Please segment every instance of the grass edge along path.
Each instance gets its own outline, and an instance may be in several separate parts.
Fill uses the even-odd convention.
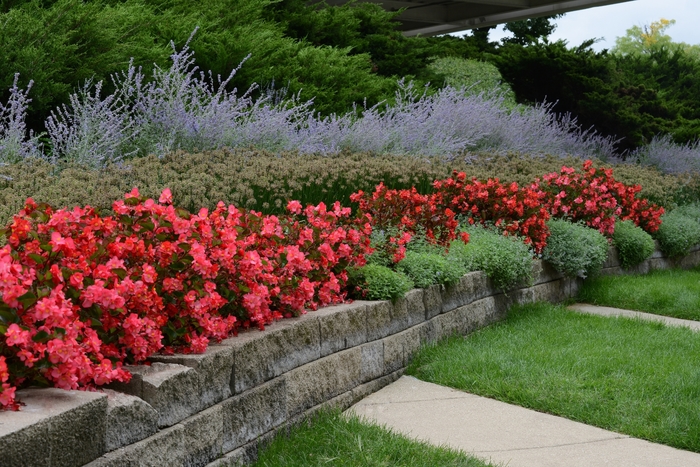
[[[672,269],[668,270],[655,270],[645,274],[601,276],[587,279],[578,293],[577,300],[583,303],[639,311],[676,318],[700,321],[700,266],[689,270]]]
[[[682,449],[700,452],[700,335],[684,328],[673,328],[657,323],[621,318],[609,318],[577,313],[556,305],[538,303],[512,308],[506,320],[463,337],[457,336],[423,349],[417,354],[406,373],[423,380],[567,418],[594,426]]]
[[[347,467],[364,466],[383,466],[426,467],[443,466],[466,467],[496,467],[460,451],[447,447],[437,447],[421,441],[416,441],[373,423],[368,422],[353,414],[343,414],[337,409],[320,411],[310,419],[290,428],[289,433],[282,430],[274,437],[270,444],[263,448],[254,467],[272,467],[343,466]]]

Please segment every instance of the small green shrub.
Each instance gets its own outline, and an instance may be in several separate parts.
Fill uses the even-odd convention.
[[[416,287],[426,288],[434,284],[451,284],[457,282],[462,276],[468,272],[461,263],[447,258],[439,254],[423,252],[407,251],[404,259],[396,265],[397,271],[404,273],[412,280]]]
[[[632,220],[622,221],[618,220],[615,225],[615,229],[612,237],[613,245],[617,247],[622,267],[626,269],[634,266],[642,262],[648,258],[654,253],[655,245],[653,238],[641,228],[636,226]]]
[[[349,270],[349,282],[354,288],[354,294],[360,298],[372,300],[394,300],[401,297],[414,286],[411,279],[401,272],[396,272],[385,266],[374,264],[369,264],[360,268],[354,268]]]
[[[517,237],[510,236],[506,237],[501,234],[479,226],[472,226],[466,230],[470,235],[470,240],[468,244],[464,244],[461,240],[456,240],[451,244],[448,258],[452,259],[468,271],[482,270],[493,282],[495,286],[503,290],[509,290],[521,281],[532,282],[532,254],[529,248]]]
[[[673,210],[673,214],[680,214],[686,217],[690,218],[699,223],[700,223],[700,204],[696,203],[691,203],[693,204],[688,204],[680,206]]]
[[[676,210],[662,216],[662,223],[655,235],[655,237],[659,242],[660,247],[663,252],[670,257],[674,257],[686,255],[694,245],[700,243],[700,223],[684,214],[683,211]]]
[[[574,223],[564,220],[550,220],[547,224],[550,230],[547,246],[543,249],[543,259],[549,262],[559,271],[570,277],[585,277],[594,275],[599,272],[607,257],[609,244],[607,240],[599,231],[578,223]]]

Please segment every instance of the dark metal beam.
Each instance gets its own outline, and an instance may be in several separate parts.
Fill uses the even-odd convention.
[[[406,21],[412,25],[408,28],[404,28],[404,35],[408,36],[423,35],[435,35],[497,25],[508,22],[543,16],[548,16],[556,14],[625,2],[630,0],[581,0],[547,1],[517,1],[518,4],[538,4],[534,6],[505,6],[503,0],[470,0],[455,2],[432,2],[428,0],[415,6],[421,10],[411,12],[414,8],[409,7],[404,13],[397,18],[400,22],[406,14]],[[425,21],[420,20],[418,11],[425,15]],[[492,7],[490,11],[482,10],[485,5]],[[430,9],[433,4],[437,11],[431,14]],[[436,23],[436,18],[444,18],[441,24]],[[458,5],[462,8],[451,8],[447,5]],[[476,14],[470,14],[471,9]],[[459,14],[456,10],[463,10]],[[448,12],[444,13],[446,7]]]

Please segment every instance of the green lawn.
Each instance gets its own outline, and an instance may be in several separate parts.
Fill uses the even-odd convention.
[[[700,336],[687,329],[666,327],[660,324],[620,318],[608,318],[571,312],[560,306],[539,303],[512,309],[505,321],[466,336],[451,338],[435,346],[423,349],[410,366],[408,373],[424,380],[568,418],[614,431],[700,453]]]
[[[275,437],[272,443],[260,453],[256,467],[265,467],[278,466],[282,467],[337,466],[357,467],[362,466],[376,466],[431,467],[442,466],[469,467],[487,467],[491,465],[456,450],[435,447],[423,442],[416,442],[375,425],[362,422],[358,417],[346,417],[336,411],[322,413],[310,423],[304,423],[294,427],[289,435],[281,434]]]
[[[692,270],[657,270],[644,275],[603,276],[586,280],[578,296],[578,301],[596,305],[608,306],[640,311],[690,320],[700,320],[700,269],[696,268]]]

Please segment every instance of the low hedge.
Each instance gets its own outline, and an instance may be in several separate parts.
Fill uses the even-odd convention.
[[[504,155],[482,154],[449,161],[434,159],[426,160],[403,156],[377,156],[367,153],[340,153],[333,157],[302,155],[291,153],[276,154],[250,149],[211,151],[193,154],[177,152],[160,159],[154,156],[133,159],[121,165],[113,165],[99,171],[74,165],[59,167],[40,161],[32,161],[0,167],[0,224],[6,224],[29,197],[59,208],[86,204],[107,211],[113,202],[136,186],[146,196],[156,198],[165,187],[171,188],[175,204],[191,211],[196,211],[203,207],[213,209],[219,201],[267,213],[282,213],[287,200],[296,199],[305,204],[329,203],[337,200],[347,206],[350,194],[358,190],[370,191],[381,181],[391,188],[407,188],[414,186],[422,193],[431,192],[431,181],[449,176],[453,170],[464,171],[471,177],[482,179],[497,177],[503,182],[517,182],[522,186],[547,172],[558,172],[562,165],[580,166],[582,161],[573,157],[566,159],[550,156],[539,157],[515,154]],[[641,195],[660,205],[668,207],[698,199],[698,179],[690,176],[663,175],[655,169],[627,164],[615,165],[615,178],[626,183],[640,183],[643,188]]]

